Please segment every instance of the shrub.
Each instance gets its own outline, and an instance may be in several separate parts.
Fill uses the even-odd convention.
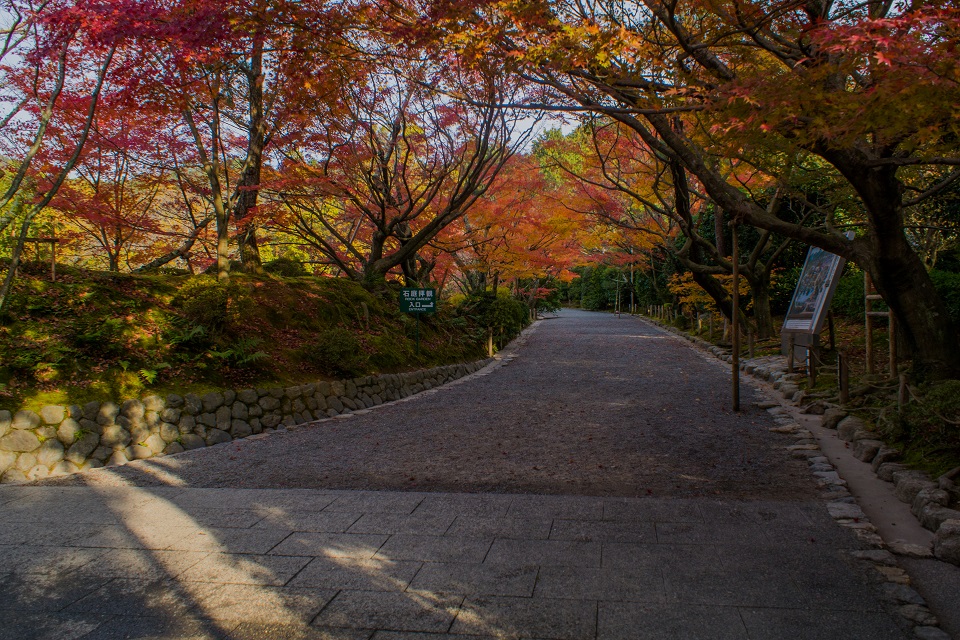
[[[303,263],[290,257],[280,257],[262,264],[265,272],[285,277],[298,277],[308,275]]]
[[[490,293],[466,298],[457,310],[459,314],[471,317],[478,325],[496,330],[502,330],[504,339],[508,340],[518,334],[529,323],[529,312],[525,303],[515,298],[507,292],[502,291],[495,297]]]
[[[954,323],[960,325],[960,273],[954,273],[945,271],[933,270],[930,275],[934,285],[938,292],[944,300],[949,314]]]
[[[366,359],[362,352],[360,343],[355,334],[343,327],[336,327],[317,333],[315,342],[303,346],[300,350],[301,357],[306,361],[316,366],[326,374],[339,377],[343,376],[352,377],[363,373]]]
[[[864,279],[863,272],[856,268],[848,266],[840,279],[831,304],[831,308],[836,315],[862,320],[865,312],[864,287]]]
[[[202,327],[209,334],[221,333],[241,311],[240,307],[245,293],[239,286],[229,283],[223,283],[209,277],[201,276],[190,280],[181,288],[173,299],[173,303],[180,308],[183,317],[191,324]]]
[[[960,432],[956,423],[960,418],[960,380],[949,380],[930,386],[918,399],[905,405],[899,420],[899,429],[894,431],[893,435],[909,443],[907,455],[918,463],[937,474],[941,473],[954,466],[960,458]]]

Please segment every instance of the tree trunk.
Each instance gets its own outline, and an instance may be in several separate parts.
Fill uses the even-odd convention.
[[[776,332],[770,305],[770,278],[762,276],[748,279],[750,286],[754,312],[754,320],[756,327],[756,339],[763,340],[776,336]]]
[[[237,238],[238,249],[243,271],[247,273],[263,273],[262,263],[256,231],[257,227],[251,224],[244,229]]]
[[[188,269],[193,274],[193,268],[188,255],[202,230],[206,228],[212,220],[212,217],[208,217],[197,225],[194,230],[178,248],[173,250],[134,270],[134,272],[144,272],[159,268],[179,258],[183,258],[187,261]]]
[[[248,146],[244,170],[237,184],[237,190],[232,217],[240,230],[237,240],[241,263],[246,273],[262,273],[262,262],[256,235],[257,225],[250,219],[257,205],[262,167],[262,157],[265,144],[266,128],[263,100],[262,42],[256,37],[249,67],[246,71],[249,96],[249,115]]]
[[[871,166],[855,153],[827,150],[822,154],[844,174],[857,191],[869,211],[867,245],[860,245],[856,258],[857,263],[869,272],[878,291],[893,311],[901,328],[908,347],[914,355],[915,370],[919,378],[939,379],[960,377],[960,335],[919,256],[910,244],[903,230],[902,194],[894,166]]]
[[[17,274],[20,265],[22,254],[26,239],[28,236],[30,227],[37,210],[35,208],[30,210],[22,223],[20,232],[17,236],[15,244],[12,251],[10,264],[6,276],[0,289],[0,312],[4,311],[8,302],[13,281]]]

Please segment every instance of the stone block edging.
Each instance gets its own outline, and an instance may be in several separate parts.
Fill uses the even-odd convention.
[[[425,370],[312,383],[290,387],[252,388],[196,394],[159,396],[155,395],[115,402],[90,402],[83,405],[47,405],[38,412],[0,410],[0,483],[21,483],[185,451],[356,411],[405,398],[474,373],[490,363],[492,358],[476,362],[448,365]]]

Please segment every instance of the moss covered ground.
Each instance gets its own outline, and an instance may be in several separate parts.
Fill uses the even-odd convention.
[[[226,285],[207,275],[122,275],[62,268],[55,283],[46,271],[31,272],[29,268],[18,277],[7,311],[0,320],[0,409],[36,408],[50,403],[77,403],[158,393],[201,392],[212,389],[281,384],[400,371],[478,359],[484,355],[484,331],[473,318],[441,302],[438,314],[421,318],[419,355],[415,347],[416,318],[399,312],[398,288],[385,287],[374,293],[349,280],[337,278],[234,274]]]

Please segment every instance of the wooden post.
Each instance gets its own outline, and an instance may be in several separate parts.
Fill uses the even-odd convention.
[[[740,362],[739,309],[739,256],[737,236],[737,226],[733,223],[732,230],[732,258],[733,274],[732,309],[732,397],[733,411],[740,412],[740,379],[739,368]]]
[[[488,327],[487,334],[487,345],[488,357],[493,357],[494,353],[493,340],[493,327]]]
[[[834,315],[832,310],[828,310],[827,320],[828,320],[829,343],[829,347],[832,352],[836,350],[835,336]]]
[[[889,347],[889,374],[892,378],[897,376],[897,365],[898,355],[897,351],[896,322],[892,309],[889,313],[888,329]]]
[[[902,412],[903,408],[909,401],[909,393],[906,374],[900,374],[899,378],[898,401],[898,412]]]
[[[788,333],[788,343],[787,366],[787,372],[791,374],[794,373],[795,363],[795,351],[796,339],[795,334],[791,332],[792,333]]]
[[[872,293],[872,283],[869,275],[865,270],[864,275],[865,307],[865,336],[866,358],[866,370],[868,374],[874,373],[875,368],[874,364],[873,343],[873,328],[872,305],[873,300]]]
[[[846,405],[849,401],[849,366],[847,354],[842,351],[838,353],[837,363],[838,369],[839,399],[841,405]]]
[[[814,340],[808,348],[808,382],[811,389],[816,386],[817,378],[817,364],[819,360],[819,351],[817,343],[814,335]]]

